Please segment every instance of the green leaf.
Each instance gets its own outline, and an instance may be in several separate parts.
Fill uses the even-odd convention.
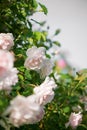
[[[25,75],[26,79],[31,80],[32,78],[31,73],[30,75],[29,70],[25,70]]]
[[[60,29],[58,29],[56,30],[54,35],[58,35],[60,33]]]
[[[69,100],[71,104],[74,103],[74,104],[77,103],[79,98],[76,96],[71,96],[70,95]]]
[[[41,37],[41,39],[44,41],[46,41],[46,38],[44,34],[42,32]]]
[[[70,108],[68,106],[63,109],[64,113],[68,113],[70,110]]]
[[[34,38],[38,41],[40,41],[42,33],[40,32],[34,32]]]
[[[4,101],[0,100],[0,106],[3,106],[3,102]]]
[[[36,9],[38,6],[38,4],[36,0],[33,0],[33,2],[32,6]]]
[[[80,83],[86,79],[87,77],[87,69],[83,69],[81,70],[75,73],[77,73],[76,79],[75,77],[75,80],[79,80],[79,84]]]
[[[23,75],[20,74],[18,75],[20,80],[24,81],[24,79]]]
[[[44,5],[40,3],[39,4],[42,9],[45,15],[46,14],[47,16],[48,11],[45,5]]]
[[[58,46],[62,46],[61,45],[58,41],[54,41],[53,43]]]

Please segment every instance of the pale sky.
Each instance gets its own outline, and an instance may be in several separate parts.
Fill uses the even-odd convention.
[[[61,49],[63,50],[67,50],[69,54],[67,58],[70,62],[71,63],[75,66],[79,67],[80,68],[87,68],[87,0],[40,0],[40,2],[45,4],[48,9],[48,15],[43,17],[43,15],[41,16],[37,15],[36,18],[41,20],[46,20],[48,24],[50,27],[50,33],[53,33],[57,28],[61,29],[61,31],[57,38],[59,42],[60,42],[62,46]]]

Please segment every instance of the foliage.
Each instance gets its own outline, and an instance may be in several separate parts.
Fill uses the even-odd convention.
[[[77,128],[77,130],[86,130],[87,128],[87,124],[86,119],[87,121],[87,114],[86,116],[87,111],[86,106],[87,108],[87,98],[85,102],[85,99],[87,95],[87,70],[85,69],[78,72],[73,72],[73,71],[72,67],[68,64],[65,65],[68,67],[67,73],[63,73],[63,69],[67,70],[65,69],[67,68],[60,69],[60,71],[55,61],[55,65],[51,74],[50,77],[53,77],[57,85],[57,89],[55,91],[55,97],[53,101],[45,106],[45,108],[46,112],[44,117],[39,123],[31,125],[24,125],[19,128],[12,126],[10,128],[7,118],[2,118],[2,114],[9,105],[10,101],[11,100],[19,94],[20,94],[27,97],[28,96],[32,94],[35,85],[39,85],[45,80],[40,78],[40,76],[36,71],[32,70],[27,70],[24,66],[24,62],[26,58],[26,50],[31,47],[33,46],[42,47],[42,46],[46,48],[46,57],[50,59],[52,57],[50,56],[55,57],[55,54],[52,53],[51,55],[47,53],[49,49],[55,45],[58,47],[61,46],[59,42],[54,40],[48,36],[49,32],[48,27],[46,30],[41,28],[44,26],[45,22],[39,22],[32,19],[33,14],[40,12],[43,12],[46,16],[48,11],[45,5],[44,5],[40,3],[35,0],[0,0],[0,33],[12,33],[14,37],[14,43],[15,43],[12,49],[10,50],[14,53],[15,57],[15,61],[14,66],[19,70],[18,77],[19,81],[16,85],[12,87],[12,90],[10,94],[7,93],[3,91],[0,91],[0,116],[1,114],[0,120],[1,118],[0,125],[1,123],[0,129],[2,130],[4,129],[9,130],[64,130],[68,129],[67,130],[71,129],[71,127],[66,128],[64,123],[68,122],[69,118],[71,112],[77,112],[81,111],[81,112],[83,116],[82,122]],[[39,25],[39,29],[35,30],[33,28],[33,23]],[[61,30],[57,29],[54,34],[54,37],[58,35],[60,31]]]

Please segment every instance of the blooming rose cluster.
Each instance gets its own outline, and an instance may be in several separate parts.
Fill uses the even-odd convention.
[[[44,108],[44,107],[47,103],[51,102],[54,97],[54,90],[57,86],[55,83],[54,79],[47,77],[51,72],[53,65],[50,59],[46,58],[45,53],[45,49],[44,47],[40,47],[38,48],[35,46],[31,47],[33,48],[28,49],[26,53],[27,57],[27,58],[25,61],[24,66],[28,69],[36,70],[36,71],[40,73],[42,77],[46,77],[45,81],[40,85],[35,87],[33,91],[33,94],[28,96],[29,97],[25,97],[21,95],[16,96],[12,101],[11,99],[10,105],[3,114],[5,116],[9,115],[8,116],[10,123],[14,125],[15,127],[19,127],[24,124],[31,124],[39,122],[43,117],[45,113]],[[14,68],[14,58],[13,54],[9,51],[14,44],[13,39],[13,35],[10,33],[5,34],[1,33],[0,36],[0,90],[10,91],[11,90],[11,86],[16,84],[18,82],[18,78],[17,74],[18,72],[16,68]]]
[[[9,115],[10,122],[16,127],[19,127],[24,124],[33,124],[39,122],[43,117],[45,113],[44,109],[44,105],[45,105],[50,102],[51,102],[54,96],[54,93],[53,88],[54,90],[57,86],[52,78],[47,77],[43,83],[39,86],[34,88],[34,93],[31,95],[27,97],[25,97],[21,95],[19,95],[13,99],[10,103],[10,105],[6,111],[5,111],[4,115]]]
[[[44,109],[46,104],[51,102],[53,100],[54,96],[55,95],[54,90],[57,86],[53,78],[48,77],[50,74],[52,70],[53,65],[51,60],[45,57],[45,49],[44,47],[40,47],[38,48],[35,46],[31,47],[33,48],[28,49],[26,53],[27,57],[25,61],[24,66],[28,69],[34,70],[38,72],[40,74],[41,78],[45,78],[45,80],[41,85],[37,86],[33,89],[33,94],[26,97],[25,97],[22,95],[17,95],[14,99],[10,101],[10,105],[3,114],[3,116],[8,116],[9,121],[13,126],[18,127],[25,124],[33,124],[39,122],[43,117],[45,113],[45,111]],[[16,84],[18,82],[18,78],[17,73],[18,75],[18,71],[14,66],[14,58],[13,54],[9,51],[14,44],[13,40],[13,35],[10,33],[5,34],[1,33],[0,36],[0,90],[11,91],[11,86]],[[69,118],[69,122],[64,125],[66,125],[66,129],[69,125],[74,129],[76,129],[76,127],[81,123],[82,119],[82,115],[79,111],[79,113],[71,113],[71,114]],[[62,61],[63,65],[64,67],[64,63]]]
[[[6,33],[8,34],[1,33],[0,36],[0,90],[5,90],[9,91],[11,90],[11,86],[16,84],[18,82],[18,78],[17,74],[18,72],[16,68],[14,68],[14,58],[13,54],[9,51],[14,44],[13,39],[13,35],[10,33]]]
[[[46,58],[45,53],[45,49],[46,48],[42,47],[37,48],[36,46],[32,46],[34,47],[28,49],[26,53],[27,57],[25,61],[24,66],[28,69],[34,70],[38,72],[40,74],[41,78],[43,78],[47,76],[52,72],[53,64],[51,60],[47,58]]]

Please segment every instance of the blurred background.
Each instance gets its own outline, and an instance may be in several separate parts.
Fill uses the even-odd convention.
[[[48,9],[48,15],[43,17],[43,13],[42,15],[39,13],[35,14],[35,16],[34,16],[36,20],[40,20],[42,21],[46,20],[48,25],[50,26],[50,36],[58,27],[61,31],[59,35],[58,35],[56,39],[61,43],[62,47],[61,46],[61,51],[65,51],[63,52],[67,54],[66,55],[67,59],[72,66],[73,64],[73,67],[81,69],[82,68],[87,68],[87,0],[40,0],[41,3],[45,4],[45,5]]]

